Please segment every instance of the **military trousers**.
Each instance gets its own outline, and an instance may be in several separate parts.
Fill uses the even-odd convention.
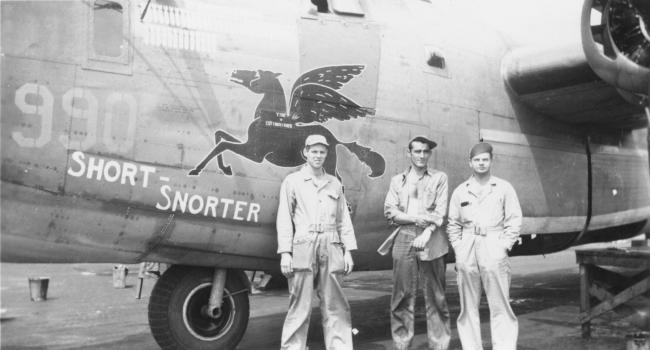
[[[294,245],[294,267],[303,264],[295,258],[301,260],[306,257],[312,262],[304,268],[294,268],[294,273],[289,279],[289,288],[290,294],[289,307],[282,331],[281,344],[281,350],[305,350],[306,346],[309,325],[312,308],[312,301],[315,291],[320,300],[320,308],[322,316],[322,323],[326,349],[331,350],[353,350],[350,308],[341,286],[343,257],[339,241],[336,237],[336,232],[317,234],[314,240],[299,246]],[[297,253],[295,249],[306,249],[312,254]]]
[[[509,303],[509,292],[511,275],[509,258],[503,242],[501,242],[497,235],[489,235],[485,236],[469,234],[463,234],[461,241],[455,246],[457,278],[461,308],[457,321],[457,327],[463,350],[483,350],[482,345],[479,312],[479,306],[483,287],[487,298],[490,314],[490,326],[493,350],[515,350],[518,336],[518,321]]]
[[[391,327],[394,349],[399,350],[405,350],[410,347],[414,334],[414,311],[416,295],[419,281],[423,289],[426,309],[427,331],[427,337],[429,348],[433,350],[444,350],[448,349],[451,336],[450,318],[449,311],[445,295],[445,275],[446,265],[443,257],[425,261],[420,260],[418,253],[411,245],[416,235],[409,232],[399,232],[393,246],[393,276],[394,282],[391,303]]]

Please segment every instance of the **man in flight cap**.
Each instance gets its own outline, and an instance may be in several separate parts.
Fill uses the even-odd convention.
[[[282,331],[281,349],[305,350],[312,305],[312,299],[315,288],[320,299],[325,345],[328,350],[349,350],[353,349],[352,338],[350,308],[341,286],[342,273],[349,274],[353,268],[353,261],[350,252],[358,248],[342,186],[338,179],[324,171],[323,166],[328,153],[329,142],[323,135],[310,135],[306,138],[303,153],[307,163],[299,170],[287,176],[281,186],[276,224],[278,244],[277,252],[281,255],[281,272],[288,277],[290,294],[289,308]]]
[[[490,312],[491,337],[494,350],[515,350],[518,336],[518,321],[509,304],[510,268],[508,253],[518,239],[523,215],[514,189],[509,182],[491,175],[491,166],[493,159],[493,148],[489,143],[481,142],[472,147],[470,153],[469,165],[473,173],[469,179],[458,186],[452,194],[449,206],[447,233],[455,253],[457,276],[461,307],[457,322],[459,337],[464,350],[476,350],[483,349],[480,331],[479,306],[483,287],[486,295]]]
[[[451,335],[449,312],[445,296],[445,267],[444,256],[448,251],[448,243],[444,230],[440,228],[443,223],[447,208],[448,183],[446,173],[428,167],[428,161],[437,143],[419,135],[409,142],[407,155],[411,165],[403,172],[393,177],[385,200],[384,213],[389,222],[397,227],[394,231],[378,250],[380,254],[387,254],[392,245],[393,271],[393,291],[391,301],[391,328],[394,348],[398,350],[409,348],[414,334],[414,310],[418,279],[424,291],[427,325],[427,336],[429,349],[444,350],[448,348]]]

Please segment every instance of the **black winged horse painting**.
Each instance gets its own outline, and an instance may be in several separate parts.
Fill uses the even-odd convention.
[[[368,148],[353,142],[346,143],[338,140],[322,123],[333,118],[343,121],[374,115],[374,110],[362,107],[338,92],[341,87],[363,71],[364,65],[348,65],[324,67],[312,70],[299,77],[293,86],[287,110],[284,90],[278,79],[279,73],[261,70],[254,71],[244,70],[236,70],[231,75],[231,81],[243,85],[254,93],[264,94],[256,109],[253,121],[248,128],[248,137],[245,142],[223,130],[216,130],[215,135],[215,147],[195,168],[190,171],[188,175],[199,175],[203,168],[216,156],[219,168],[227,175],[232,175],[231,166],[224,164],[222,153],[229,151],[258,163],[266,160],[275,165],[283,167],[301,166],[305,161],[301,153],[306,136],[313,134],[323,135],[331,146],[324,167],[327,172],[340,178],[337,167],[336,145],[343,145],[370,168],[370,178],[382,175],[385,169],[384,157]]]

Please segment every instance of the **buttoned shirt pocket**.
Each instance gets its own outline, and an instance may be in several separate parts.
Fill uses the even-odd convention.
[[[424,191],[424,197],[425,201],[423,204],[424,209],[428,212],[430,213],[434,211],[435,211],[437,194],[436,189],[430,186],[431,187],[426,187]]]
[[[293,244],[292,261],[292,266],[294,271],[312,271],[312,267],[313,263],[314,255],[315,240],[311,237],[301,237],[294,240]]]
[[[469,200],[463,200],[460,204],[460,218],[462,223],[467,223],[471,222],[474,217],[475,205],[476,204]]]
[[[326,191],[323,200],[324,208],[328,216],[335,217],[336,215],[338,206],[338,202],[340,195],[339,193],[332,191]]]

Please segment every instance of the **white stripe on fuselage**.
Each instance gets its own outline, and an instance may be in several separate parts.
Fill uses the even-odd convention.
[[[556,233],[577,232],[583,230],[586,219],[586,216],[568,216],[564,217],[523,217],[522,234],[549,234]],[[596,215],[592,216],[589,227],[589,231],[627,224],[644,220],[650,218],[650,206],[638,208],[618,212]]]

